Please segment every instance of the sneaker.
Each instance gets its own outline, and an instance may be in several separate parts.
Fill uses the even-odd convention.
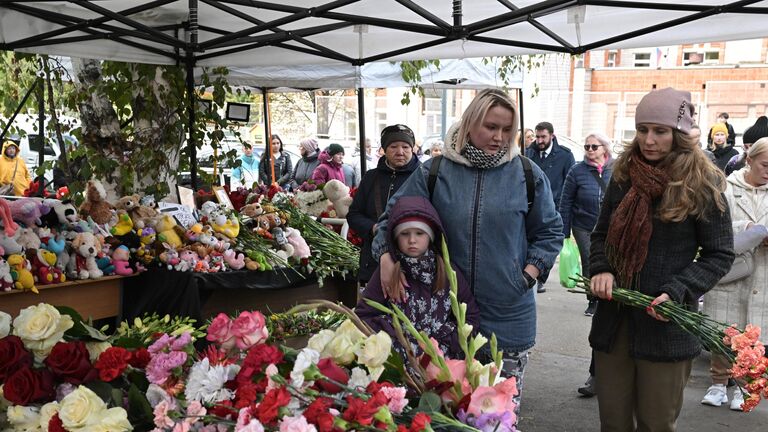
[[[716,406],[721,406],[721,404],[729,402],[726,391],[726,386],[722,384],[716,384],[711,386],[710,386],[706,394],[700,403],[707,405]]]
[[[596,391],[594,385],[595,378],[591,375],[586,382],[584,386],[577,388],[577,392],[587,398],[592,397],[596,395]]]
[[[597,302],[590,302],[584,312],[584,315],[590,317],[594,316],[597,306]]]
[[[538,281],[537,284],[537,293],[542,293],[546,292],[546,289],[544,285],[545,284],[540,281]]]
[[[741,389],[737,387],[733,394],[730,405],[730,409],[736,411],[743,411],[742,406],[744,402],[743,394]]]

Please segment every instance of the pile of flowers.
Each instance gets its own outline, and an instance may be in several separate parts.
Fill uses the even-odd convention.
[[[765,347],[759,340],[761,332],[759,326],[747,325],[745,331],[741,332],[736,327],[729,327],[725,332],[724,343],[736,353],[732,369],[733,378],[746,381],[745,390],[750,394],[745,398],[742,410],[748,412],[752,410],[760,403],[761,399],[768,399],[768,359],[765,355]]]

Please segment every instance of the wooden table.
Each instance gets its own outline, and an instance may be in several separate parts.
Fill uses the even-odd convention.
[[[70,281],[58,284],[42,285],[36,286],[41,293],[37,294],[30,291],[22,291],[0,292],[0,310],[4,311],[15,317],[21,309],[42,302],[57,306],[67,306],[73,308],[85,319],[92,318],[93,320],[121,316],[122,289],[124,276],[108,276],[97,279],[93,279]]]

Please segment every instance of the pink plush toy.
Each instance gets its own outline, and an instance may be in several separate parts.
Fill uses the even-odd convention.
[[[305,240],[301,235],[301,232],[297,229],[286,227],[284,233],[287,239],[289,244],[293,246],[294,250],[292,256],[299,259],[308,258],[311,256],[310,248]]]
[[[130,252],[128,248],[124,245],[120,245],[113,251],[112,256],[112,263],[115,268],[115,274],[124,276],[128,276],[133,274],[134,272],[130,265],[129,261],[130,257]]]
[[[23,198],[9,202],[9,207],[14,220],[24,223],[28,227],[33,227],[41,224],[42,222],[40,218],[45,215],[50,211],[50,207],[44,205],[42,201],[31,198]]]
[[[13,237],[15,233],[18,228],[18,226],[13,219],[11,209],[7,200],[0,198],[0,219],[2,220],[5,234],[9,237]]]
[[[241,253],[237,254],[234,250],[230,249],[223,252],[224,260],[229,267],[233,270],[239,270],[245,267],[245,256]]]

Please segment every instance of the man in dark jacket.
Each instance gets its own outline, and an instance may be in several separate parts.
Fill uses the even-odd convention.
[[[378,262],[372,258],[371,247],[376,229],[376,222],[386,207],[387,202],[420,164],[418,158],[414,157],[413,150],[415,141],[413,131],[405,125],[399,124],[385,127],[381,134],[381,145],[384,150],[384,156],[379,160],[376,168],[366,171],[351,205],[347,217],[348,223],[364,241],[361,251],[358,279],[363,284],[367,283],[371,276],[378,266]]]
[[[571,168],[575,163],[575,159],[570,149],[559,145],[554,135],[553,125],[548,122],[541,122],[535,126],[535,137],[536,141],[527,148],[525,152],[527,157],[539,166],[547,177],[550,183],[552,194],[555,204],[555,208],[559,208],[561,194],[567,175]],[[546,291],[544,285],[548,277],[549,272],[547,271],[539,275],[537,288],[537,292],[541,293]]]

